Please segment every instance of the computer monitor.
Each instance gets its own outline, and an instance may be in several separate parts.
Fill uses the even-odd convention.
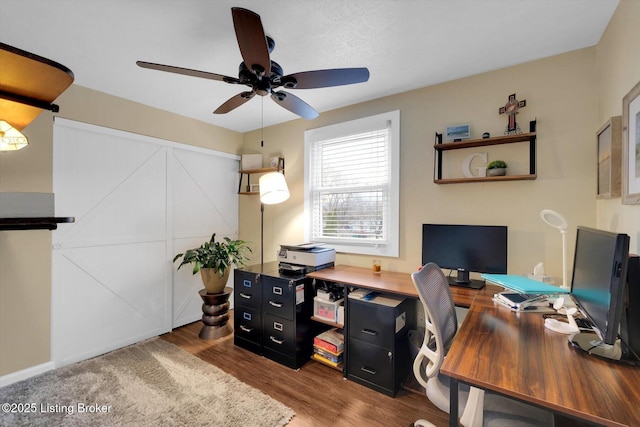
[[[449,277],[449,284],[459,286],[465,286],[478,289],[484,286],[484,281],[470,279],[469,272],[507,274],[507,242],[508,230],[506,226],[484,225],[428,224],[423,224],[422,245],[422,266],[431,261],[442,268],[457,271],[457,277]]]
[[[622,318],[625,313],[625,300],[629,259],[629,236],[585,227],[578,227],[577,232],[571,289],[571,295],[579,309],[594,325],[594,333],[579,333],[570,340],[574,345],[594,355],[617,360],[624,359],[628,350],[619,338],[619,329]]]

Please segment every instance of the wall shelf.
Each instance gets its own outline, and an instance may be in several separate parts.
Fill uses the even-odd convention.
[[[278,160],[278,167],[267,167],[261,168],[240,170],[240,180],[238,186],[238,194],[243,195],[256,195],[260,194],[258,190],[252,190],[251,175],[258,174],[262,174],[270,172],[280,172],[284,173],[284,158],[280,157]],[[247,183],[245,187],[245,191],[242,191],[243,187],[242,183],[245,175],[247,176]],[[254,183],[255,187],[258,186]]]
[[[536,171],[536,142],[537,138],[536,125],[536,120],[530,121],[530,132],[521,134],[507,135],[489,138],[468,140],[459,142],[442,143],[442,134],[436,132],[436,141],[434,148],[436,154],[434,162],[434,183],[439,184],[447,184],[477,182],[510,181],[521,180],[534,180],[537,178]],[[489,176],[485,177],[442,178],[442,170],[443,152],[451,150],[464,149],[505,144],[520,143],[522,142],[529,142],[529,147],[530,173],[522,175]]]
[[[70,223],[75,222],[75,217],[34,217],[32,218],[0,218],[0,230],[53,230],[57,229],[57,223]]]

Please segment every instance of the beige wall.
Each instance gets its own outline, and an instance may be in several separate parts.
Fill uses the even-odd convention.
[[[594,127],[597,120],[597,98],[594,47],[397,95],[326,113],[313,121],[299,120],[265,129],[265,157],[281,152],[286,159],[286,175],[292,195],[284,204],[265,207],[265,260],[274,260],[278,244],[301,242],[303,238],[303,130],[397,109],[401,110],[401,162],[400,257],[382,259],[382,269],[411,272],[421,264],[421,223],[503,224],[509,226],[509,272],[519,274],[531,271],[537,262],[543,261],[549,273],[561,281],[561,234],[542,222],[538,213],[544,208],[556,209],[568,218],[574,231],[576,224],[595,226],[595,152],[592,146]],[[473,183],[438,185],[433,183],[434,133],[444,131],[448,124],[471,123],[473,136],[479,138],[485,130],[495,136],[503,134],[507,119],[497,113],[514,91],[519,99],[526,99],[527,105],[518,116],[518,123],[525,132],[531,119],[538,119],[537,179],[532,181]],[[517,146],[499,146],[445,155],[445,165],[460,177],[463,158],[475,151],[487,151],[490,159],[502,158],[509,164],[513,173],[528,173],[528,143]],[[240,201],[240,232],[243,239],[259,242],[259,204],[257,197],[243,196]],[[259,152],[259,132],[245,133],[244,146],[245,152]],[[368,266],[372,257],[338,254],[338,262]],[[570,247],[576,237],[574,232],[567,233]]]
[[[499,224],[509,225],[509,272],[518,273],[529,271],[537,261],[544,261],[548,272],[559,279],[561,275],[560,235],[539,220],[538,211],[547,208],[558,210],[568,217],[572,231],[579,224],[626,232],[632,236],[632,249],[637,252],[640,235],[640,206],[622,206],[620,199],[595,202],[596,167],[595,132],[609,116],[622,114],[622,98],[640,78],[640,1],[622,0],[598,46],[325,113],[312,122],[299,120],[264,129],[265,148],[260,148],[260,131],[242,135],[73,85],[58,100],[62,117],[233,153],[282,154],[286,159],[286,177],[293,196],[286,203],[265,207],[265,261],[274,260],[278,244],[300,242],[303,237],[303,130],[397,109],[401,109],[401,200],[400,257],[383,259],[383,269],[412,272],[420,263],[420,225],[425,222],[449,222]],[[50,335],[50,233],[46,231],[0,232],[0,376],[49,361]],[[433,135],[453,123],[470,122],[475,138],[485,131],[501,135],[507,120],[496,113],[511,92],[528,101],[517,120],[525,130],[530,119],[538,118],[538,179],[533,181],[440,185],[433,184]],[[0,191],[51,191],[52,149],[51,113],[45,112],[24,130],[32,144],[20,152],[0,154]],[[240,237],[254,242],[254,259],[259,261],[260,205],[256,196],[240,197]],[[501,157],[519,171],[528,160],[517,150],[506,147],[488,150],[491,158]],[[369,266],[370,257],[339,255],[338,262]],[[575,239],[575,231],[569,234],[569,249]],[[448,165],[459,168],[459,158]]]
[[[594,132],[611,117],[622,114],[622,99],[640,80],[640,24],[640,1],[632,0],[622,0],[596,49],[597,54],[600,107],[598,113],[598,122],[593,126]],[[598,227],[605,229],[627,233],[631,236],[631,252],[640,253],[640,205],[623,205],[620,198],[606,200],[598,200],[596,204],[597,208]]]
[[[51,233],[47,231],[0,231],[0,376],[50,361],[51,307]],[[230,153],[238,154],[242,139],[241,134],[129,101],[77,86],[72,86],[55,101],[61,107],[58,116],[84,122]],[[31,144],[21,151],[0,153],[0,191],[25,191],[52,192],[52,147],[53,127],[52,114],[45,111],[24,130]]]

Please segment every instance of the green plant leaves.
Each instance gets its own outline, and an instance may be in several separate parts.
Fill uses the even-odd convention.
[[[225,236],[222,242],[215,242],[215,232],[209,241],[203,243],[200,247],[188,250],[183,253],[176,255],[173,260],[174,264],[181,256],[182,260],[178,266],[178,270],[183,266],[189,264],[193,264],[192,274],[196,274],[203,268],[211,268],[215,270],[221,278],[224,275],[227,269],[233,265],[244,266],[249,259],[247,256],[252,251],[247,242],[242,240],[232,240]]]

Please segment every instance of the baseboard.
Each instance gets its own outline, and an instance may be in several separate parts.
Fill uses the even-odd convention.
[[[54,369],[55,365],[53,361],[43,363],[26,369],[2,376],[0,376],[0,387],[3,387],[19,381],[21,381]]]

